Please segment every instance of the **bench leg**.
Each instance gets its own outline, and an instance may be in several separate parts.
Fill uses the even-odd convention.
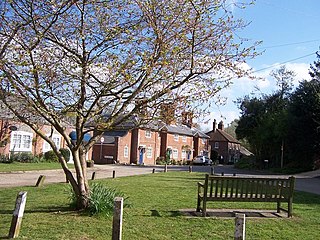
[[[199,196],[198,195],[197,204],[196,212],[200,212],[201,200]]]
[[[277,213],[280,213],[281,203],[279,200],[277,203]]]
[[[206,208],[206,202],[207,201],[203,200],[203,204],[202,215],[204,217],[206,217],[207,214],[206,211],[207,213]]]
[[[291,198],[288,203],[288,217],[292,217],[292,198]]]

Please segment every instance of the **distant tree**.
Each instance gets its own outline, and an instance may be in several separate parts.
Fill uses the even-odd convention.
[[[20,121],[28,125],[49,144],[57,155],[64,171],[78,199],[78,207],[82,209],[88,207],[89,188],[86,167],[86,153],[102,135],[105,130],[109,130],[129,119],[140,119],[139,124],[158,116],[161,104],[175,104],[176,108],[188,106],[194,111],[213,99],[221,89],[230,84],[232,79],[245,76],[248,72],[240,66],[247,59],[256,56],[253,45],[244,44],[243,39],[237,37],[238,31],[247,25],[241,20],[235,19],[228,7],[228,1],[187,0],[171,1],[164,0],[150,1],[117,0],[113,1],[81,0],[70,1],[66,0],[55,1],[3,0],[0,4],[0,98],[7,108],[18,117]],[[35,123],[35,119],[50,125],[61,134],[71,152],[74,161],[76,176],[70,171],[63,156],[50,137]],[[75,127],[76,140],[72,142],[64,126],[71,124]],[[89,132],[93,137],[88,141],[84,141],[84,137]],[[65,116],[73,116],[73,122]]]
[[[292,95],[290,103],[289,112],[290,125],[289,126],[289,137],[290,141],[288,143],[290,150],[289,154],[290,160],[294,165],[305,168],[310,169],[313,167],[313,162],[320,159],[320,56],[318,52],[317,56],[318,58],[310,68],[310,75],[313,79],[310,81],[302,81],[296,90]]]
[[[281,99],[285,98],[290,92],[293,88],[293,81],[296,75],[294,71],[290,70],[287,69],[285,65],[283,65],[279,67],[279,68],[272,71],[271,70],[270,76],[272,76],[276,81],[277,85],[279,89],[279,94]]]
[[[269,160],[273,166],[283,166],[283,154],[288,128],[287,124],[288,124],[287,112],[289,101],[290,92],[292,89],[292,83],[296,74],[292,71],[287,70],[285,66],[280,67],[269,74],[276,79],[279,89],[270,95],[264,95],[259,98],[251,98],[247,97],[239,100],[239,105],[241,112],[241,114],[236,131],[237,136],[241,139],[247,139],[251,147],[250,148],[255,154],[260,164],[265,159]]]

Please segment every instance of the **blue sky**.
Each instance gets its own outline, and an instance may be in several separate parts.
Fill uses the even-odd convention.
[[[320,4],[320,0],[257,0],[254,5],[249,6],[245,9],[233,8],[234,15],[238,18],[241,18],[250,23],[246,28],[238,34],[242,37],[250,39],[253,41],[263,41],[258,50],[263,53],[254,59],[247,62],[248,66],[255,70],[257,76],[262,77],[263,80],[235,79],[233,84],[230,88],[223,90],[222,96],[227,98],[226,105],[218,107],[212,107],[210,110],[211,114],[200,123],[203,129],[211,129],[213,119],[223,120],[226,127],[233,120],[239,116],[239,111],[234,101],[238,98],[249,94],[254,91],[256,85],[264,93],[270,93],[276,89],[275,81],[268,75],[272,70],[278,68],[283,63],[289,69],[295,71],[296,75],[295,82],[296,87],[302,79],[309,79],[308,71],[311,63],[316,60],[315,52],[319,50],[320,42],[320,32],[318,28],[320,21],[320,13],[319,15]],[[229,0],[230,3],[236,3],[243,0]]]

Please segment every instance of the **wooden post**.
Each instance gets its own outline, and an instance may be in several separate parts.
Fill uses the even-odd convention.
[[[121,197],[116,197],[114,200],[114,208],[113,221],[112,236],[112,240],[121,240],[122,236],[122,225],[123,207],[123,198]]]
[[[193,172],[192,171],[192,167],[193,166],[189,165],[189,173]]]
[[[164,172],[167,172],[168,171],[167,167],[167,163],[166,165],[165,163]]]
[[[214,167],[211,167],[210,172],[211,175],[214,175]]]
[[[95,180],[96,173],[95,170],[92,174],[91,180]]]
[[[14,238],[18,237],[20,231],[22,219],[25,207],[26,202],[27,192],[19,192],[16,199],[16,203],[15,208],[13,214],[11,225],[8,238]]]
[[[113,171],[113,178],[117,177],[116,176],[116,173],[114,169]]]
[[[152,173],[155,173],[155,170],[154,167]]]
[[[42,187],[44,183],[44,181],[46,177],[44,175],[40,175],[35,186],[38,187]]]
[[[234,240],[245,240],[245,214],[236,213],[235,216],[236,216],[235,221],[235,229]]]

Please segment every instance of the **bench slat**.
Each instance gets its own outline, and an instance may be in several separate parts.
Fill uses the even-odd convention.
[[[198,183],[198,201],[197,210],[202,210],[205,217],[206,211],[206,201],[227,201],[250,202],[277,202],[277,211],[283,210],[280,206],[281,202],[288,202],[288,216],[291,216],[292,210],[292,199],[295,179],[291,176],[289,179],[271,178],[250,178],[235,176],[230,177],[228,176],[220,176],[210,175],[206,174],[205,184]],[[201,191],[202,186],[204,190],[202,195]],[[200,206],[202,201],[203,207]]]

